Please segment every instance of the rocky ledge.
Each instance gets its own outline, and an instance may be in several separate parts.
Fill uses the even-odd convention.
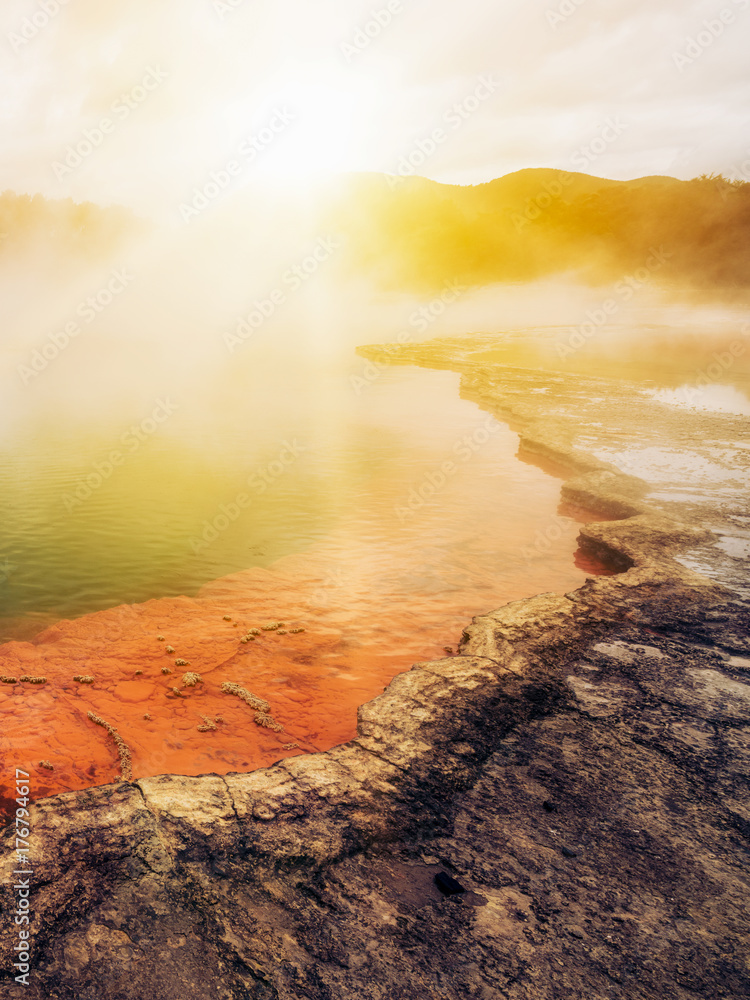
[[[356,998],[566,1000],[570,998],[709,998],[750,996],[749,930],[750,607],[743,597],[675,560],[688,548],[710,552],[711,534],[649,505],[646,483],[575,447],[562,433],[550,397],[548,415],[511,413],[528,450],[565,471],[564,495],[611,519],[584,527],[579,545],[621,571],[566,595],[545,594],[475,618],[463,635],[458,656],[415,665],[359,711],[358,738],[326,753],[290,759],[258,772],[191,778],[169,775],[62,795],[36,803],[31,811],[33,865],[28,986],[15,982],[14,947],[18,945],[15,830],[5,831],[0,906],[2,996],[78,1000],[178,1000],[260,998],[335,1000]],[[506,404],[489,376],[473,373],[474,390],[481,404],[498,413]]]

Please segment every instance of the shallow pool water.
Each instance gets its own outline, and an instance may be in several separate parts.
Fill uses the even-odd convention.
[[[2,475],[2,542],[5,645],[0,647],[0,675],[46,677],[46,684],[0,684],[4,723],[0,746],[20,765],[33,769],[38,794],[114,781],[119,773],[114,743],[88,716],[90,710],[116,728],[131,749],[134,774],[226,772],[270,764],[288,754],[324,749],[355,735],[356,709],[412,663],[453,652],[470,617],[537,592],[570,590],[593,569],[574,560],[578,522],[558,509],[560,481],[517,458],[518,435],[460,397],[458,375],[410,368],[387,369],[362,387],[350,363],[292,375],[270,393],[257,386],[230,384],[197,400],[163,397],[160,411],[109,424],[29,427],[13,441]],[[267,703],[282,732],[257,725],[249,705],[221,691],[224,681],[240,684]],[[202,677],[194,686],[182,681],[188,670]]]
[[[194,594],[206,582],[250,566],[269,566],[280,557],[324,544],[339,577],[352,565],[351,546],[368,548],[368,573],[381,566],[379,587],[392,590],[406,548],[423,570],[410,572],[413,586],[451,587],[452,564],[472,562],[472,575],[503,581],[530,571],[520,551],[536,544],[538,531],[556,514],[559,483],[515,459],[518,437],[458,396],[458,375],[414,369],[390,369],[356,392],[348,369],[342,365],[336,370],[292,371],[269,393],[261,371],[251,383],[218,385],[198,399],[168,391],[116,418],[27,422],[7,441],[0,479],[0,599],[2,603],[2,638],[26,637],[49,622],[103,608],[171,594]],[[544,566],[550,585],[555,586],[555,564]],[[571,539],[558,568],[570,566]]]

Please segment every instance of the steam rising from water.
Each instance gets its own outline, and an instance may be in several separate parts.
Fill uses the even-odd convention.
[[[153,226],[92,262],[53,259],[40,242],[4,265],[0,279],[6,310],[2,360],[2,434],[14,436],[47,426],[74,428],[84,422],[113,427],[147,412],[164,393],[177,400],[196,426],[211,422],[218,409],[228,414],[239,397],[244,414],[251,395],[254,420],[269,412],[307,406],[317,366],[340,365],[343,379],[358,369],[352,353],[357,343],[401,341],[407,343],[473,332],[497,334],[512,348],[506,360],[521,364],[548,364],[572,371],[627,362],[638,380],[651,379],[669,386],[694,377],[730,339],[747,336],[743,312],[735,306],[685,306],[670,300],[654,285],[643,284],[602,324],[596,321],[612,287],[582,287],[572,275],[526,285],[471,289],[454,282],[421,297],[380,290],[347,267],[347,238],[329,227],[307,194],[260,189],[210,208],[198,219],[166,228]],[[727,382],[740,385],[746,377],[746,357],[726,371]],[[126,287],[113,296],[106,293],[113,274],[127,275]],[[85,302],[98,295],[108,302],[92,313]],[[566,354],[559,348],[577,334],[581,345]],[[79,331],[65,346],[67,325],[73,323]]]

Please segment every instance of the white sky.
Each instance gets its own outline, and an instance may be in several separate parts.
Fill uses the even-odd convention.
[[[390,0],[231,0],[223,5],[213,0],[135,0],[114,4],[96,0],[69,0],[46,20],[39,3],[54,12],[59,0],[4,0],[0,14],[0,189],[128,204],[148,213],[165,214],[235,157],[241,168],[240,184],[262,177],[303,177],[318,170],[394,171],[438,127],[444,137],[416,172],[446,183],[478,183],[523,167],[550,166],[624,179],[658,173],[687,178],[712,170],[750,181],[750,82],[747,71],[750,34],[750,0],[415,0],[391,0],[398,10],[362,50],[342,49]],[[243,140],[257,136],[278,109],[295,119],[251,160],[237,153]],[[113,130],[72,169],[53,168],[107,116]],[[152,92],[135,90],[152,67],[169,75]],[[675,53],[686,54],[689,38],[698,39],[691,60],[675,65]],[[115,115],[113,105],[128,92],[134,107]],[[456,103],[465,103],[466,120],[445,117]],[[490,89],[476,91],[482,77],[493,80]],[[582,152],[594,139],[597,152]],[[30,40],[20,44],[24,23]],[[37,32],[26,20],[37,16]]]

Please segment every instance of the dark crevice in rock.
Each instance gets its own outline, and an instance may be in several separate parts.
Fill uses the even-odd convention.
[[[241,827],[239,816],[233,798],[231,789],[228,784],[224,781],[225,786],[227,790],[228,795],[230,804],[234,813],[237,825],[239,831]]]

